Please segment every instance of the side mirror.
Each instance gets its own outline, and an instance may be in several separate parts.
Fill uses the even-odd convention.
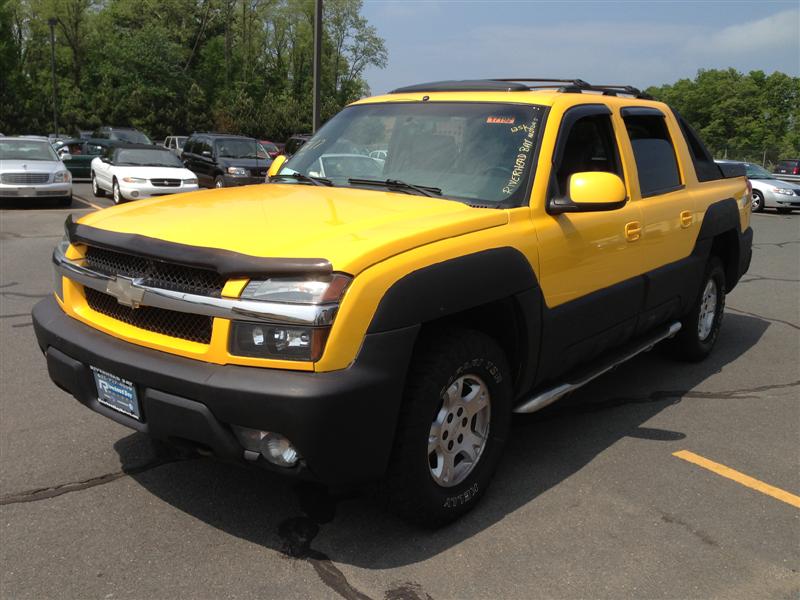
[[[59,155],[60,160],[63,161],[71,160],[72,156],[69,152],[60,152]]]
[[[570,175],[568,182],[568,192],[565,198],[552,199],[549,204],[548,209],[549,214],[559,214],[567,212],[591,212],[615,210],[624,206],[627,201],[627,193],[624,183],[620,177],[615,174],[607,172],[580,172]]]
[[[280,170],[287,161],[287,157],[284,155],[279,155],[274,159],[269,168],[267,174],[267,181],[271,177],[278,174]]]
[[[111,162],[109,158],[105,156],[101,156],[100,158],[101,162],[108,164]]]

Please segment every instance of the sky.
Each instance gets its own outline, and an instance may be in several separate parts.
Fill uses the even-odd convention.
[[[800,0],[547,0],[365,0],[363,14],[386,41],[389,57],[386,69],[369,68],[364,75],[374,95],[405,85],[436,80],[502,77],[580,78],[595,84],[627,84],[642,88],[694,77],[699,69],[733,67],[744,72],[759,69],[768,73],[779,71],[800,77]]]

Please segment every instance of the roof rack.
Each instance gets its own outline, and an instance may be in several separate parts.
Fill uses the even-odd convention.
[[[539,89],[554,89],[559,92],[570,93],[597,92],[608,96],[627,95],[642,99],[653,99],[650,95],[630,85],[593,85],[581,79],[521,78],[494,78],[479,80],[451,80],[425,83],[402,87],[389,92],[390,94],[424,92],[469,91],[527,91]]]

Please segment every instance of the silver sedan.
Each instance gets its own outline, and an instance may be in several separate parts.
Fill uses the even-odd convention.
[[[800,210],[800,184],[779,180],[776,176],[757,164],[744,162],[746,174],[752,186],[752,212],[760,212],[767,208],[774,208],[781,213],[787,213],[793,210]],[[717,163],[732,163],[737,161],[725,161],[721,160]]]
[[[3,137],[0,141],[0,198],[51,198],[61,205],[68,206],[72,200],[72,180],[69,172],[48,141],[26,138]]]

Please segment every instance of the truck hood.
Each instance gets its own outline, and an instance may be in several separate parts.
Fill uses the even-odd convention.
[[[458,202],[401,193],[349,188],[315,187],[297,184],[270,184],[194,192],[125,204],[86,215],[79,223],[112,232],[135,234],[186,245],[227,250],[256,257],[275,258],[321,258],[330,261],[334,270],[355,275],[364,269],[389,257],[435,241],[505,224],[509,219],[505,210],[474,208]]]

